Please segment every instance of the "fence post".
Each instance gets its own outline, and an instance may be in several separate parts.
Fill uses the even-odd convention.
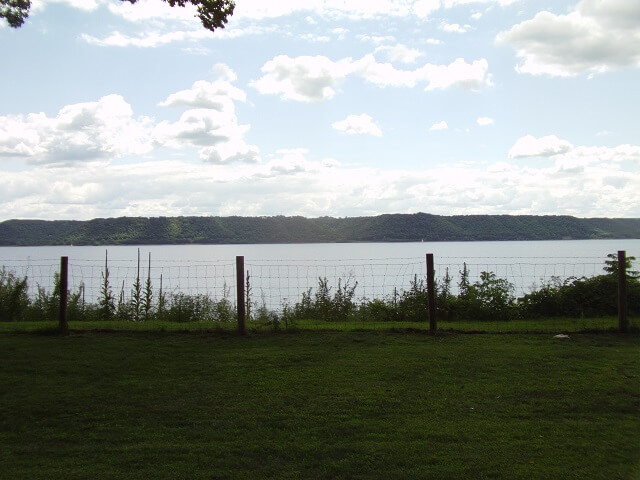
[[[429,325],[429,329],[431,333],[435,333],[437,329],[435,295],[435,280],[434,261],[434,257],[432,253],[426,254],[427,274],[427,283],[428,303]]]
[[[237,310],[238,328],[238,332],[243,335],[246,333],[246,310],[244,288],[245,283],[244,272],[244,256],[236,256],[236,260],[237,292]]]
[[[68,333],[67,310],[68,274],[68,256],[61,256],[59,283],[60,293],[59,320],[59,331],[62,333]]]
[[[626,282],[627,278],[626,271],[626,251],[618,251],[617,255],[618,259],[618,310],[619,328],[620,332],[628,332],[627,306],[627,293]]]

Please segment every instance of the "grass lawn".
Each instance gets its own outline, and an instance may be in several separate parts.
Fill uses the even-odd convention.
[[[95,332],[76,331],[65,337],[41,333],[0,333],[0,479],[106,479],[110,478],[195,479],[371,479],[637,479],[640,474],[640,339],[639,335],[573,334],[569,340],[553,340],[550,335],[479,335],[364,332],[333,332],[261,333],[242,338],[229,333]]]
[[[562,333],[615,332],[618,328],[618,317],[577,318],[554,317],[537,319],[520,319],[505,321],[438,321],[438,330],[444,332],[526,333]],[[69,328],[74,331],[121,331],[136,332],[140,331],[175,332],[232,332],[237,330],[237,322],[208,322],[204,321],[188,322],[148,321],[135,322],[127,321],[75,321],[69,323]],[[360,331],[365,330],[388,331],[429,331],[429,321],[417,322],[391,322],[351,321],[339,322],[316,320],[298,320],[292,324],[281,323],[279,330],[302,331],[306,330],[321,331]],[[0,333],[19,332],[45,332],[57,329],[58,322],[0,322]],[[275,330],[273,325],[257,322],[247,322],[247,329],[255,333]],[[631,331],[640,332],[640,317],[630,317],[628,320]]]

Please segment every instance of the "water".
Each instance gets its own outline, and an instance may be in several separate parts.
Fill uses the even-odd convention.
[[[624,240],[587,240],[541,241],[313,244],[219,245],[88,246],[23,247],[0,247],[0,265],[20,276],[28,276],[32,296],[36,291],[36,284],[46,289],[51,289],[55,272],[59,270],[60,256],[69,256],[70,286],[74,289],[83,282],[87,301],[94,301],[99,297],[105,269],[105,251],[108,251],[109,282],[115,295],[130,296],[132,285],[139,274],[142,282],[149,277],[155,291],[203,294],[218,299],[226,297],[233,301],[236,295],[236,256],[244,255],[253,301],[278,310],[283,304],[297,302],[304,292],[317,287],[320,278],[326,278],[333,289],[348,282],[351,287],[357,282],[356,299],[384,298],[407,289],[415,279],[422,280],[426,274],[425,254],[434,253],[437,279],[441,280],[448,272],[453,278],[454,290],[464,263],[468,268],[471,282],[476,281],[483,271],[492,272],[514,284],[515,295],[520,296],[544,282],[560,279],[601,274],[607,254],[625,250],[628,256],[640,257],[640,239]],[[140,270],[137,261],[138,249],[141,255]],[[151,269],[148,264],[151,253]]]

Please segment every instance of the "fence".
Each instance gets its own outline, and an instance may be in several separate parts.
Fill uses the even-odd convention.
[[[515,297],[521,297],[546,284],[572,278],[591,277],[603,274],[603,259],[579,257],[440,257],[365,259],[333,260],[256,260],[239,257],[234,260],[196,261],[152,261],[151,255],[141,259],[139,251],[136,261],[110,260],[107,253],[103,261],[71,260],[65,265],[65,259],[5,261],[3,269],[29,280],[31,298],[55,288],[56,276],[78,294],[83,305],[98,303],[109,288],[115,299],[125,303],[133,302],[144,286],[152,291],[156,303],[165,295],[184,295],[210,299],[214,302],[225,301],[235,309],[240,330],[244,331],[246,315],[257,309],[277,316],[324,287],[334,292],[350,291],[357,302],[385,300],[405,294],[420,283],[431,298],[424,311],[424,320],[430,319],[430,330],[436,330],[436,313],[428,308],[435,308],[434,293],[449,281],[451,295],[459,294],[460,276],[465,275],[467,283],[481,282],[484,272],[492,272],[496,278],[507,279]],[[628,329],[626,286],[626,252],[620,251],[616,260],[619,274],[618,301],[619,329],[624,331]],[[61,326],[66,313],[60,310]]]

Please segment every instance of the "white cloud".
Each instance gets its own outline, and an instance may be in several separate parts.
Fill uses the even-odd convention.
[[[256,146],[246,144],[242,138],[244,131],[240,130],[238,135],[230,137],[225,141],[216,145],[206,147],[200,150],[200,158],[205,162],[215,164],[249,163],[247,164],[257,163],[260,161],[259,150]]]
[[[222,111],[234,111],[233,101],[246,101],[246,93],[229,82],[224,80],[218,80],[213,82],[201,81],[196,81],[190,89],[177,92],[168,96],[167,99],[159,104],[161,106],[187,106],[197,108],[207,108]]]
[[[308,34],[303,34],[298,37],[299,38],[306,41],[313,43],[326,43],[331,41],[331,37],[330,37],[326,35],[318,35],[310,33],[306,33]]]
[[[192,5],[187,3],[185,6],[180,8],[172,7],[167,3],[163,2],[159,3],[153,0],[138,0],[135,4],[128,2],[106,2],[109,12],[131,23],[141,23],[148,24],[152,22],[163,24],[172,22],[186,25],[191,24],[195,26],[201,22],[196,18],[197,12],[196,8]]]
[[[267,62],[261,69],[263,76],[250,84],[262,94],[279,94],[283,99],[310,102],[308,101],[328,100],[335,96],[335,87],[349,74],[350,66],[350,59],[334,62],[323,56],[303,56],[294,58],[284,55],[280,55]]]
[[[103,2],[99,0],[34,0],[32,2],[31,13],[37,13],[45,9],[48,4],[65,4],[70,7],[75,8],[86,11],[92,11],[98,8]]]
[[[192,147],[198,149],[201,160],[214,163],[253,162],[260,161],[258,148],[245,142],[244,138],[249,129],[249,125],[239,125],[235,112],[235,101],[245,101],[245,93],[231,84],[227,79],[235,79],[235,73],[225,65],[218,64],[213,69],[223,78],[214,82],[198,81],[189,89],[171,94],[159,105],[169,107],[189,107],[176,122],[164,121],[157,123],[147,117],[135,117],[131,107],[120,95],[109,95],[101,98],[97,101],[68,105],[62,108],[54,118],[41,113],[18,115],[0,116],[0,161],[4,159],[21,160],[30,164],[61,165],[76,164],[86,162],[110,162],[118,158],[151,155],[160,147],[183,149]]]
[[[244,137],[249,129],[249,125],[239,125],[235,110],[235,101],[245,102],[247,94],[230,83],[236,79],[235,72],[223,64],[217,64],[214,69],[222,78],[213,82],[196,81],[191,88],[171,94],[159,105],[170,107],[192,107],[183,113],[177,122],[162,121],[154,128],[154,137],[159,144],[176,149],[192,146],[198,148],[200,159],[208,163],[225,164],[242,162],[247,163],[254,163],[260,160],[258,147],[245,143]]]
[[[493,85],[490,74],[488,74],[488,63],[486,59],[475,60],[470,64],[463,59],[459,58],[448,65],[436,65],[428,64],[419,69],[416,73],[417,77],[428,82],[426,90],[430,90],[443,89],[453,87],[457,87],[476,90]]]
[[[445,8],[451,8],[459,5],[478,4],[497,4],[503,7],[508,6],[515,3],[520,0],[444,0],[444,4]]]
[[[144,117],[135,118],[130,105],[120,95],[108,95],[96,101],[69,105],[61,109],[56,116],[51,118],[42,113],[25,115],[0,117],[0,158],[14,157],[21,158],[30,163],[53,164],[60,164],[116,158],[127,155],[141,155],[153,150],[151,119]]]
[[[358,60],[347,58],[338,61],[334,61],[324,56],[303,56],[294,58],[284,55],[276,56],[262,67],[263,76],[250,84],[261,93],[280,95],[282,99],[308,102],[331,99],[335,96],[337,86],[351,75],[357,75],[380,87],[414,87],[419,84],[425,84],[425,90],[433,90],[457,87],[475,90],[492,85],[491,76],[488,72],[488,62],[484,59],[476,60],[469,64],[462,57],[447,65],[426,64],[414,70],[403,70],[395,68],[391,63],[379,63],[370,53]]]
[[[237,81],[237,76],[235,72],[230,67],[225,64],[221,63],[217,63],[211,68],[212,72],[220,81],[233,82]]]
[[[345,28],[342,27],[332,28],[331,33],[335,36],[336,36],[338,40],[344,40],[349,32],[349,30]]]
[[[597,217],[640,217],[640,146],[622,145],[616,147],[578,147],[556,157],[555,165],[539,167],[500,162],[483,166],[475,164],[437,166],[421,169],[382,169],[346,165],[333,161],[311,159],[309,150],[300,148],[279,150],[266,162],[257,164],[239,163],[232,165],[156,160],[127,165],[105,164],[99,168],[84,164],[55,168],[38,167],[25,172],[0,171],[0,212],[11,212],[11,217],[68,218],[80,219],[126,215],[264,215],[347,216],[419,211],[429,204],[429,212],[437,214],[566,214]],[[574,168],[561,163],[569,158],[575,159]]]
[[[277,26],[264,26],[252,25],[241,28],[230,27],[212,32],[203,28],[200,24],[190,24],[188,29],[176,29],[169,23],[156,25],[152,22],[151,27],[144,25],[147,30],[130,35],[116,30],[103,38],[84,33],[80,35],[81,39],[89,44],[104,47],[124,47],[155,48],[177,42],[197,42],[208,39],[234,39],[249,36],[256,36],[270,34],[277,30]],[[174,8],[174,10],[181,10],[181,8]]]
[[[509,45],[514,47],[521,62],[517,67],[518,72],[531,74],[567,77],[583,74],[593,74],[626,67],[640,67],[640,2],[624,0],[581,0],[573,11],[565,15],[559,15],[546,11],[539,12],[531,19],[513,26],[510,30],[500,33],[496,38],[496,42],[501,45]]]
[[[456,23],[452,24],[446,23],[447,22],[442,22],[439,27],[439,29],[445,32],[450,33],[465,33],[470,30],[471,26],[469,25],[461,25]]]
[[[440,8],[440,0],[419,0],[415,1],[412,7],[412,12],[417,16],[421,18],[426,18],[432,13]]]
[[[353,20],[362,19],[415,16],[421,19],[425,19],[443,6],[448,9],[461,4],[481,3],[486,4],[510,5],[518,0],[444,0],[444,2],[440,0],[361,0],[308,0],[304,2],[293,0],[281,0],[269,4],[259,0],[246,0],[238,2],[234,16],[240,18],[259,19],[280,17],[302,12],[311,12],[315,17],[341,19],[347,18]]]
[[[375,45],[380,45],[384,43],[392,43],[396,41],[395,37],[390,35],[384,36],[359,35],[355,38],[363,42],[371,43]]]
[[[379,53],[383,55],[392,62],[399,62],[407,64],[415,63],[417,59],[425,54],[416,49],[413,49],[401,44],[380,46],[375,49],[374,53]]]
[[[332,123],[332,127],[337,130],[346,134],[353,135],[359,135],[363,134],[377,136],[382,136],[382,130],[374,121],[371,116],[364,114],[358,115],[350,115],[343,120]]]
[[[540,156],[543,157],[548,157],[568,152],[573,149],[573,145],[568,141],[560,139],[554,135],[545,136],[540,138],[536,138],[531,135],[527,135],[517,140],[513,146],[509,151],[508,156],[511,158],[534,157]]]
[[[350,19],[367,19],[385,17],[394,17],[407,16],[413,14],[423,18],[438,6],[438,0],[397,1],[393,0],[351,0],[347,2],[340,0],[310,0],[303,2],[292,0],[280,0],[276,2],[266,3],[260,0],[246,0],[238,3],[234,15],[239,18],[256,19],[273,18],[285,16],[301,12],[308,12],[319,18]]]
[[[393,86],[398,87],[414,87],[417,82],[415,71],[397,69],[390,63],[379,63],[371,53],[358,60],[350,62],[351,72],[359,75],[368,81],[381,87]]]
[[[210,36],[212,33],[201,28],[188,31],[173,31],[165,33],[155,32],[150,32],[139,34],[136,36],[130,36],[116,30],[104,38],[100,38],[87,34],[80,34],[82,40],[89,44],[104,47],[128,47],[130,46],[142,48],[153,48],[179,41],[196,40]]]
[[[494,120],[492,118],[488,117],[478,117],[476,121],[479,126],[487,126],[492,125],[494,124]]]
[[[439,131],[448,130],[448,126],[447,122],[443,120],[432,125],[429,130],[432,131]]]

